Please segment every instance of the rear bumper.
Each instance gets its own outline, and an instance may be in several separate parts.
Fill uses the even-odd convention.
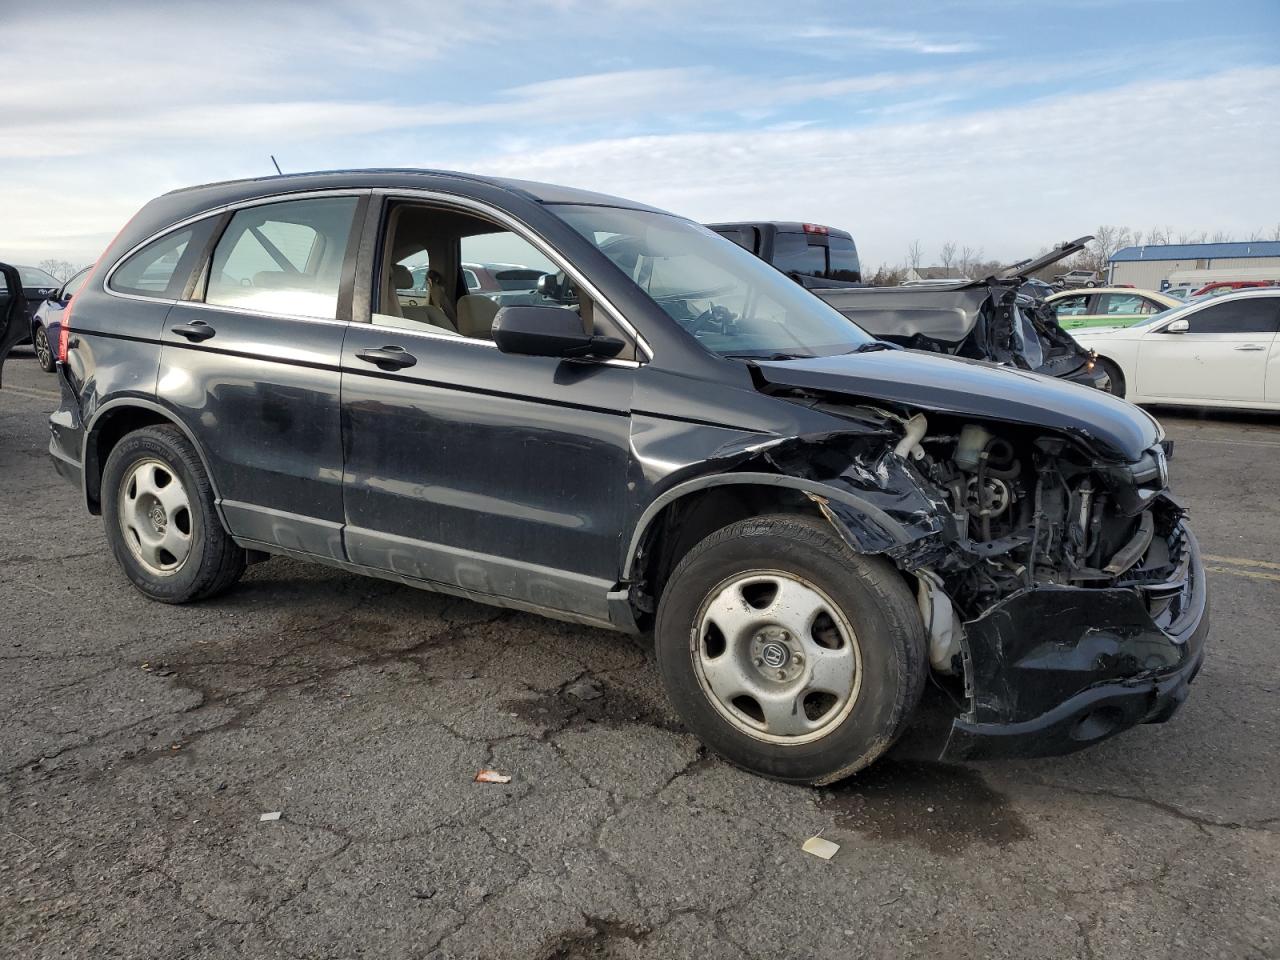
[[[1178,582],[1157,588],[1168,604],[1156,620],[1152,618],[1143,588],[1094,589],[1071,587],[1038,588],[1014,595],[966,626],[968,652],[967,677],[972,706],[954,721],[943,755],[948,759],[986,759],[1061,755],[1080,750],[1141,723],[1165,722],[1177,711],[1202,665],[1209,624],[1207,587],[1198,545],[1184,524],[1180,530],[1188,552]]]

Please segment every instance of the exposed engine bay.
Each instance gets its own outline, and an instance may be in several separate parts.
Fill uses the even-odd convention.
[[[1196,610],[1190,564],[1192,538],[1183,520],[1185,511],[1167,492],[1166,449],[1157,441],[1131,461],[1091,447],[1086,439],[1047,432],[1043,426],[991,422],[945,412],[915,413],[824,397],[792,395],[792,399],[857,423],[855,436],[811,438],[796,445],[782,444],[764,454],[776,470],[806,475],[855,498],[850,506],[815,496],[822,511],[858,552],[883,554],[917,581],[918,604],[929,638],[929,659],[937,678],[954,677],[960,709],[949,757],[1012,755],[1026,746],[991,735],[1032,723],[1052,723],[1052,707],[1110,683],[1125,684],[1184,666],[1191,655],[1178,638],[1184,624],[1200,621],[1204,590]],[[1135,697],[1098,724],[1097,736],[1107,735],[1108,725],[1150,720],[1148,700]],[[1059,749],[1077,749],[1095,733],[1080,733],[1078,715],[1070,728],[1044,734],[1064,741]]]

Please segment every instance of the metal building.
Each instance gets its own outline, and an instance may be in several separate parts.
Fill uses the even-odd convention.
[[[1112,284],[1131,284],[1138,288],[1158,290],[1173,286],[1192,286],[1220,280],[1280,280],[1280,241],[1234,242],[1131,246],[1120,249],[1110,257],[1108,265],[1108,282]]]

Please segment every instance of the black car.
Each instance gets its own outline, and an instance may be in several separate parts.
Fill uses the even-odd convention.
[[[1201,663],[1207,626],[1205,573],[1183,510],[1169,495],[1161,428],[1147,413],[1097,390],[979,363],[885,347],[788,278],[701,225],[625,200],[543,184],[424,171],[384,170],[293,175],[196,187],[154,199],[125,228],[71,304],[50,451],[58,471],[80,486],[126,576],[147,596],[171,604],[211,597],[235,583],[247,564],[277,554],[602,627],[653,632],[664,686],[689,728],[722,755],[756,772],[795,782],[832,782],[873,762],[909,724],[930,671],[958,703],[946,754],[965,757],[1063,753],[1174,712]],[[468,292],[462,270],[479,238],[500,241],[505,258],[554,267],[539,283],[543,302],[503,306]],[[406,313],[396,295],[409,264],[430,266],[443,280],[431,312]]]

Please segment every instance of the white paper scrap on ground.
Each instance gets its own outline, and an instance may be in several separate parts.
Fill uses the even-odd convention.
[[[805,841],[802,847],[803,851],[825,860],[830,860],[840,849],[840,845],[819,836],[814,836]]]

